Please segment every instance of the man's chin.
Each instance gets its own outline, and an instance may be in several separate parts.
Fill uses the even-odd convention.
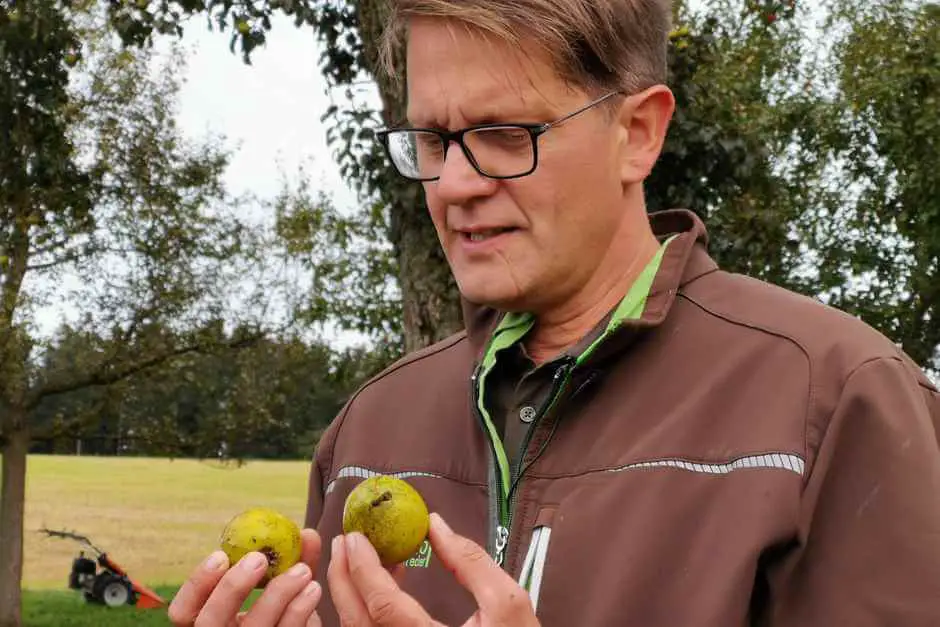
[[[504,311],[525,311],[524,301],[516,289],[503,288],[497,283],[478,280],[471,282],[459,282],[458,284],[462,298],[471,303]]]

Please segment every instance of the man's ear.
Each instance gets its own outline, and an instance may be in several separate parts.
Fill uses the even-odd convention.
[[[641,182],[648,177],[661,153],[669,125],[675,109],[675,99],[669,88],[664,85],[656,85],[628,97],[620,109],[620,123],[624,131],[622,134],[623,140],[620,148],[621,178],[624,184],[632,184]]]

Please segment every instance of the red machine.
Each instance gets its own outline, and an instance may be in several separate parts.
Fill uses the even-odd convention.
[[[129,577],[126,571],[105,553],[92,544],[88,538],[71,532],[41,529],[50,536],[75,540],[90,549],[95,556],[94,560],[85,556],[85,552],[81,551],[78,557],[74,559],[68,583],[69,588],[82,591],[86,602],[101,604],[111,607],[129,605],[141,608],[163,608],[167,603],[157,593]]]

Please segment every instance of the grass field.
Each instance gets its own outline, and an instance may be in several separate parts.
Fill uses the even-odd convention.
[[[109,608],[85,603],[78,594],[57,590],[24,591],[23,627],[168,627],[170,623],[164,611],[154,609],[140,610],[131,607],[121,608]],[[155,590],[164,598],[171,598],[177,590],[177,586],[161,586]],[[259,592],[254,592],[245,605],[246,609]]]
[[[240,467],[188,460],[80,457],[30,456],[28,463],[24,560],[24,621],[26,626],[126,624],[118,617],[126,617],[129,625],[167,625],[163,612],[117,612],[85,605],[80,594],[66,588],[71,562],[81,547],[74,541],[50,538],[38,531],[42,528],[63,529],[86,535],[134,577],[169,598],[196,564],[217,547],[218,536],[228,519],[249,506],[261,505],[275,508],[299,523],[303,523],[309,462],[250,462]],[[63,622],[61,616],[72,606],[79,613]],[[106,622],[100,612],[108,612]]]

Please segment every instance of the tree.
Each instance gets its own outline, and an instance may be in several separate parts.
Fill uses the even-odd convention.
[[[661,156],[645,185],[649,211],[681,206],[695,211],[710,226],[711,252],[722,267],[793,288],[801,287],[793,273],[800,260],[799,241],[793,228],[806,208],[797,200],[802,187],[777,167],[792,145],[791,135],[798,129],[807,103],[802,91],[791,89],[798,81],[803,42],[794,5],[777,2],[734,2],[715,0],[692,12],[683,2],[676,3],[675,30],[670,34],[669,83],[676,98],[676,109]]]
[[[3,460],[0,502],[0,627],[19,626],[24,496],[27,454],[32,428],[28,419],[45,399],[72,391],[110,385],[175,357],[217,346],[214,339],[198,332],[208,320],[221,320],[231,326],[252,331],[235,338],[232,344],[249,344],[264,334],[268,322],[261,308],[240,305],[262,303],[267,294],[250,280],[264,255],[255,225],[238,216],[220,181],[228,156],[216,143],[188,144],[175,128],[173,102],[178,86],[175,71],[183,64],[179,53],[155,76],[146,52],[121,50],[91,3],[66,7],[52,0],[38,0],[27,3],[0,1],[0,293],[0,450]],[[82,362],[73,368],[39,368],[50,345],[40,335],[34,320],[38,306],[58,305],[61,311],[77,313],[73,326],[76,337],[95,335],[93,352],[81,351]]]
[[[819,69],[823,84],[830,87],[818,96],[825,107],[819,126],[826,131],[819,139],[821,156],[830,164],[827,179],[843,186],[821,207],[828,217],[812,232],[819,255],[819,290],[834,304],[861,317],[896,341],[914,360],[926,367],[940,372],[940,179],[937,175],[940,144],[940,6],[935,3],[886,0],[859,5],[841,0],[834,1],[825,26],[832,37],[829,61]]]
[[[28,416],[33,443],[29,452],[74,453],[79,445],[82,454],[207,458],[242,461],[248,459],[308,459],[321,433],[360,383],[388,363],[381,354],[360,347],[338,352],[325,343],[302,338],[298,331],[266,336],[236,351],[227,348],[251,329],[226,331],[221,321],[211,321],[200,330],[220,349],[183,354],[107,386],[83,388],[45,398]],[[64,324],[52,339],[52,343],[37,368],[44,378],[75,377],[107,345],[107,339],[92,332],[80,332]]]
[[[327,319],[348,330],[353,330],[370,337],[374,345],[373,351],[384,359],[392,359],[400,355],[403,345],[403,323],[401,293],[396,287],[397,264],[387,238],[386,213],[378,202],[371,207],[371,212],[361,211],[352,216],[344,216],[323,192],[315,193],[302,168],[295,185],[285,183],[280,193],[268,206],[275,219],[276,245],[272,253],[283,266],[295,261],[305,274],[308,287],[295,303],[294,316],[299,320],[311,323]]]
[[[45,2],[22,7],[4,1],[0,6],[0,178],[0,316],[0,430],[3,459],[0,504],[0,624],[4,627],[19,625],[19,584],[22,566],[22,525],[25,490],[25,465],[28,436],[24,422],[29,396],[31,338],[25,325],[17,319],[18,309],[24,305],[20,293],[35,254],[60,252],[57,245],[63,234],[80,235],[93,229],[91,211],[92,181],[74,161],[75,150],[66,133],[69,123],[66,56],[74,53],[78,40],[59,12]]]

